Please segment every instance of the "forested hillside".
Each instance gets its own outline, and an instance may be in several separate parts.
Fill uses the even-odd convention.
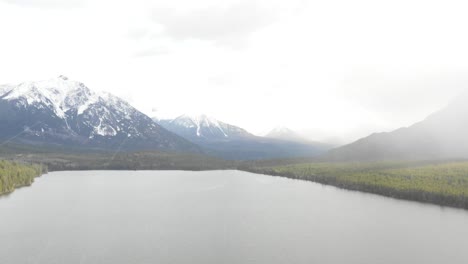
[[[464,161],[450,162],[382,162],[360,163],[356,162],[344,163],[309,163],[280,166],[252,167],[250,171],[291,178],[312,181],[348,189],[373,193],[391,197],[463,208],[468,209],[468,162]]]
[[[12,192],[18,187],[27,186],[33,184],[34,178],[40,176],[47,169],[41,165],[31,165],[1,160],[0,161],[0,195]]]

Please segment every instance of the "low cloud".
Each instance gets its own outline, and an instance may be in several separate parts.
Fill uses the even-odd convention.
[[[217,41],[222,41],[228,38],[235,37],[237,38],[246,36],[270,24],[275,21],[276,17],[275,15],[260,7],[257,1],[242,1],[223,6],[215,6],[193,10],[183,13],[178,13],[176,9],[164,8],[154,8],[152,15],[153,21],[163,26],[165,35],[177,40],[194,39]]]
[[[135,25],[128,30],[127,37],[139,45],[147,47],[164,45],[168,43],[172,44],[183,45],[192,41],[199,41],[222,47],[228,47],[235,50],[241,50],[248,46],[248,37],[261,30],[298,11],[298,7],[303,5],[303,0],[292,0],[286,3],[279,0],[226,0],[222,1],[210,0],[198,4],[194,2],[182,0],[162,0],[155,3],[144,3],[144,7],[149,10],[149,16],[140,17],[139,25]],[[135,55],[139,57],[147,55],[151,57],[159,52],[148,52],[154,49],[148,49],[143,52],[139,51]]]

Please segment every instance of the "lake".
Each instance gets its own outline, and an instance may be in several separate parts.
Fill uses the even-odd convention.
[[[393,199],[375,195],[343,190],[314,183],[236,171],[187,172],[181,171],[84,171],[80,172],[53,172],[38,178],[31,187],[22,188],[9,195],[0,198],[0,264],[85,264],[118,264],[189,263],[193,264],[256,263],[263,264],[284,263],[353,263],[357,264],[434,263],[468,264],[468,211]]]

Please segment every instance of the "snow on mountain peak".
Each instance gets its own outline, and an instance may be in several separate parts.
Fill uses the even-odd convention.
[[[293,130],[292,130],[287,127],[283,126],[279,126],[277,127],[276,127],[271,131],[267,134],[266,133],[265,137],[270,138],[285,140],[299,142],[304,142],[308,141],[304,138],[298,133]]]
[[[278,126],[276,127],[269,132],[268,134],[288,134],[295,133],[295,132],[287,127],[283,126]]]
[[[5,84],[4,85],[0,85],[0,97],[1,97],[13,89],[14,86],[13,85]]]
[[[195,142],[214,142],[219,141],[224,142],[228,141],[243,140],[256,137],[242,128],[219,121],[217,119],[204,115],[182,115],[174,119],[152,119],[157,123],[169,130],[183,137]]]
[[[120,123],[124,120],[132,120],[137,111],[130,105],[121,99],[109,93],[103,92],[98,93],[91,90],[82,83],[71,80],[62,75],[60,77],[42,81],[22,83],[14,87],[1,98],[4,100],[11,101],[16,105],[23,108],[32,107],[39,109],[49,109],[54,112],[57,117],[63,120],[69,130],[70,129],[72,120],[76,120],[76,116],[86,115],[84,119],[93,119],[86,125],[93,126],[93,131],[90,135],[91,139],[94,135],[107,136],[115,136],[120,129]]]
[[[42,114],[45,116],[50,116],[50,120],[60,120],[58,127],[64,131],[77,134],[92,139],[96,136],[111,137],[130,134],[136,137],[146,134],[158,133],[158,127],[152,122],[150,118],[137,110],[128,103],[118,97],[106,92],[95,92],[91,90],[82,83],[71,80],[62,75],[48,80],[33,82],[27,82],[14,86],[0,98],[1,100],[11,104],[15,107],[29,112]],[[45,131],[40,130],[42,134]]]
[[[148,116],[134,108],[127,102],[116,96],[106,93],[92,91],[82,83],[70,79],[62,75],[48,80],[33,82],[27,82],[12,86],[0,86],[5,93],[0,96],[0,106],[9,110],[0,113],[0,120],[6,120],[7,127],[4,132],[4,136],[9,137],[13,135],[19,141],[25,140],[45,143],[79,145],[85,145],[94,147],[140,149],[166,149],[170,150],[183,149],[199,151],[198,147],[166,130],[155,123]],[[15,113],[13,117],[15,121],[11,121],[11,113]]]
[[[174,120],[181,120],[181,119],[185,120],[189,120],[195,123],[203,124],[207,126],[211,125],[215,125],[215,126],[219,125],[219,121],[216,119],[208,116],[204,114],[198,115],[185,115],[187,114],[180,116]]]
[[[10,101],[15,100],[24,99],[28,105],[38,104],[42,103],[53,109],[57,116],[64,118],[67,111],[71,109],[77,109],[80,115],[91,104],[98,101],[99,95],[91,91],[82,83],[70,80],[70,79],[62,75],[58,76],[60,77],[42,81],[22,83],[13,88],[2,98]]]
[[[172,123],[189,128],[196,128],[196,133],[198,138],[203,136],[201,132],[202,128],[211,128],[219,130],[226,138],[230,136],[224,131],[223,127],[217,119],[210,117],[206,115],[203,114],[201,115],[192,116],[188,115],[183,115],[178,117],[171,121]]]

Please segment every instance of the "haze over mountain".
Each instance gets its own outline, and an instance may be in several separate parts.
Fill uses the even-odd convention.
[[[460,96],[447,106],[441,110],[434,113],[422,121],[406,128],[401,128],[392,132],[384,133],[376,133],[345,146],[330,151],[326,156],[327,159],[335,160],[339,161],[360,160],[366,161],[371,160],[402,160],[409,159],[413,160],[436,159],[449,159],[468,158],[468,103],[468,92]]]
[[[125,101],[108,93],[98,93],[91,90],[82,83],[70,80],[64,76],[48,80],[36,82],[28,82],[13,86],[2,86],[0,97],[0,138],[5,142],[15,142],[39,144],[47,144],[95,148],[145,150],[165,150],[198,151],[197,146],[154,123],[150,118],[137,110]]]
[[[273,129],[267,134],[266,133],[265,137],[270,138],[299,142],[305,142],[309,141],[296,132],[286,127],[282,126],[278,126]]]
[[[244,129],[230,124],[225,123],[205,115],[195,116],[183,115],[171,120],[161,120],[154,118],[153,120],[162,126],[171,131],[201,146],[206,153],[228,159],[241,159],[245,160],[250,159],[287,158],[300,157],[313,157],[323,153],[330,148],[328,145],[317,143],[307,143],[290,140],[263,137],[255,136]]]

